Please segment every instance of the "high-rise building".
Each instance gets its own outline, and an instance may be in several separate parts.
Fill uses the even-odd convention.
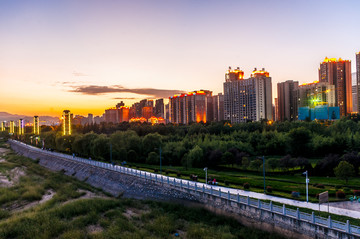
[[[5,131],[6,129],[4,120],[2,123],[1,121],[1,131]]]
[[[274,116],[273,117],[275,121],[279,121],[280,119],[279,118],[278,107],[279,109],[278,103],[278,99],[276,98],[273,100],[275,101],[275,105]]]
[[[171,122],[170,121],[170,103],[169,103],[165,105],[165,118],[167,123]]]
[[[9,124],[10,128],[9,133],[12,134],[16,133],[15,132],[15,122],[11,120],[10,122],[10,126]]]
[[[215,121],[223,121],[224,119],[224,95],[221,93],[217,94],[219,95],[213,95],[212,98],[212,112],[213,116],[212,120]]]
[[[353,108],[353,112],[358,112],[358,87],[357,85],[353,85],[352,88],[352,92]]]
[[[33,121],[33,132],[35,135],[39,135],[40,133],[40,125],[39,118],[38,116],[34,116]]]
[[[105,110],[104,118],[105,122],[110,123],[117,123],[119,122],[118,115],[118,109],[114,107],[115,108],[110,108]]]
[[[335,86],[327,82],[320,82],[316,81],[312,83],[307,83],[300,85],[299,86],[297,92],[298,101],[297,103],[297,107],[308,107],[313,108],[320,105],[329,105],[327,106],[332,107],[336,106],[335,87]]]
[[[233,71],[230,66],[229,69],[225,75],[224,90],[224,119],[232,122],[230,123],[236,123],[250,121],[258,121],[262,119],[271,120],[272,118],[272,87],[271,78],[264,68],[262,70],[258,70],[255,68],[249,79],[244,79],[244,73],[239,67]]]
[[[94,123],[94,119],[93,114],[89,113],[87,119],[87,124],[93,124]]]
[[[175,95],[169,98],[170,118],[170,122],[180,124],[188,124],[194,122],[202,122],[206,123],[208,119],[207,115],[208,111],[207,107],[208,97],[212,97],[212,92],[207,90],[201,90],[199,91],[195,91],[187,93],[188,94]]]
[[[120,102],[116,105],[116,108],[120,109],[122,106],[125,106],[125,103],[122,101]]]
[[[64,110],[63,113],[62,117],[63,131],[63,135],[71,135],[72,131],[72,115],[69,110]]]
[[[23,119],[19,119],[18,132],[19,135],[23,135],[24,133],[25,124]]]
[[[119,115],[119,121],[120,123],[125,121],[129,121],[129,107],[121,106],[118,111]]]
[[[295,94],[299,84],[297,81],[287,80],[289,81],[282,82],[277,84],[277,95],[278,93],[277,102],[277,107],[278,119],[276,120],[283,121],[287,120],[292,121],[297,119],[297,106],[296,102],[297,98]]]
[[[356,77],[357,93],[357,100],[356,105],[357,103],[357,108],[356,112],[360,113],[360,52],[359,52],[357,53],[356,54]]]
[[[319,73],[319,82],[327,82],[331,85],[335,85],[335,105],[340,108],[340,116],[344,116],[352,112],[352,86],[351,61],[347,60],[332,58],[328,58],[326,57],[324,61],[320,64]]]
[[[143,117],[147,120],[153,116],[153,107],[149,106],[146,106],[142,108],[142,117]]]
[[[155,115],[156,117],[160,117],[164,118],[164,100],[162,99],[157,99],[155,103]]]

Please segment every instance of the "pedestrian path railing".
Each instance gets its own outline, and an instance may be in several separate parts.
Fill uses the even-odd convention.
[[[160,183],[169,185],[182,190],[186,190],[190,193],[204,193],[223,199],[253,207],[279,214],[314,224],[348,233],[356,236],[360,236],[360,227],[350,224],[348,219],[345,223],[331,219],[331,215],[327,218],[316,216],[314,212],[310,213],[300,212],[298,207],[297,210],[287,208],[284,203],[282,206],[272,204],[273,202],[267,202],[241,195],[237,194],[233,194],[225,188],[219,187],[218,186],[214,187],[205,184],[158,174],[148,172],[140,170],[93,160],[45,150],[17,141],[12,140],[12,142],[27,148],[30,150],[38,151],[39,153],[58,157],[101,168],[138,177]]]

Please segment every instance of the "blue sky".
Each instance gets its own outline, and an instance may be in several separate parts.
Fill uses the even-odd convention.
[[[154,1],[90,1],[86,0],[58,1],[0,1],[0,72],[1,94],[0,111],[16,113],[59,115],[63,109],[70,108],[74,113],[85,114],[89,112],[99,114],[123,98],[128,105],[139,99],[161,96],[154,92],[164,93],[180,90],[188,91],[200,89],[209,89],[216,93],[221,92],[227,66],[238,66],[245,71],[245,76],[249,76],[254,67],[265,68],[269,71],[273,81],[273,97],[276,97],[276,83],[287,80],[296,80],[302,83],[317,80],[319,63],[327,56],[352,60],[355,72],[355,53],[360,51],[359,11],[360,1]],[[90,94],[78,90],[85,86],[119,87],[123,90],[105,94]],[[138,89],[150,89],[148,94],[137,94]]]

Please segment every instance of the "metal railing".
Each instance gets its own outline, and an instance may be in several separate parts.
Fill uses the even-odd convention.
[[[23,146],[29,149],[36,151],[40,153],[59,157],[85,164],[117,172],[134,176],[159,183],[171,185],[176,188],[185,189],[192,193],[205,193],[210,195],[246,205],[279,214],[325,227],[352,234],[358,236],[360,235],[360,227],[353,225],[351,225],[347,219],[346,223],[332,220],[330,216],[326,218],[314,215],[314,212],[311,214],[300,212],[299,209],[295,210],[286,207],[284,203],[283,206],[273,205],[273,202],[265,202],[260,200],[237,194],[233,194],[228,191],[223,191],[221,187],[213,187],[206,184],[176,178],[125,167],[88,159],[77,157],[56,152],[47,151],[21,142],[12,140],[12,142]]]

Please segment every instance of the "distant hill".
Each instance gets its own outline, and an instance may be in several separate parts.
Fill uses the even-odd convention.
[[[0,122],[4,121],[8,121],[12,120],[16,121],[20,119],[24,119],[25,123],[32,123],[33,121],[33,116],[20,115],[16,114],[12,114],[5,112],[0,112]],[[41,124],[50,124],[50,125],[59,123],[59,119],[58,117],[46,116],[39,116]]]

